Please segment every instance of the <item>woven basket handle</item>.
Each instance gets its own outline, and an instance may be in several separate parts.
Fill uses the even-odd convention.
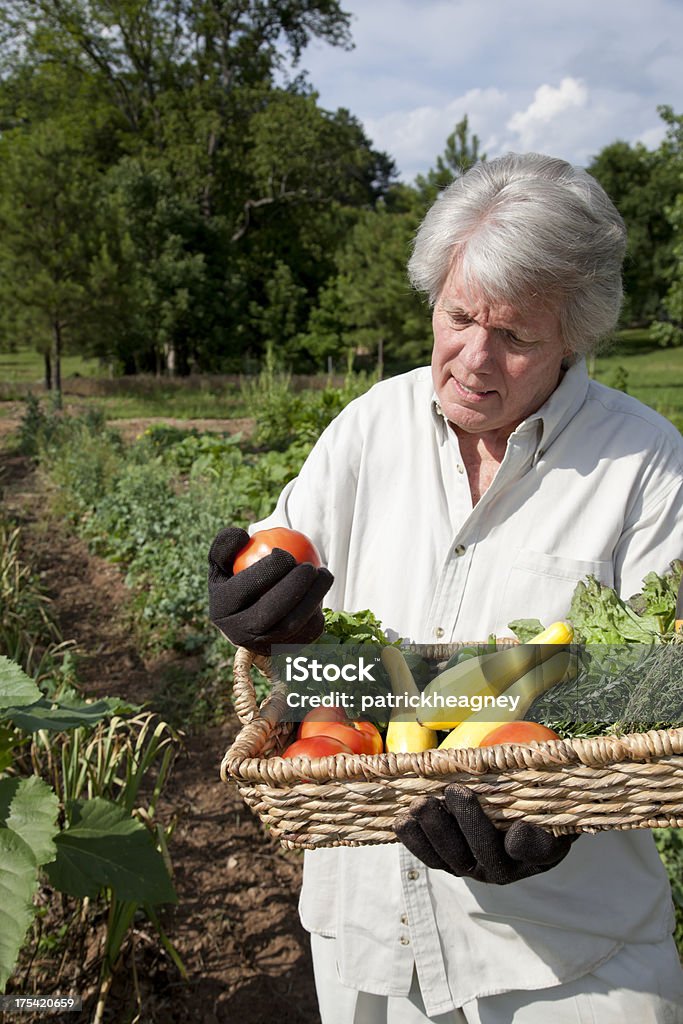
[[[272,681],[271,657],[259,655],[243,647],[238,647],[234,656],[233,671],[233,701],[238,718],[243,725],[249,723],[258,715],[259,709],[256,698],[254,686],[250,670],[252,665],[258,669],[264,677]]]

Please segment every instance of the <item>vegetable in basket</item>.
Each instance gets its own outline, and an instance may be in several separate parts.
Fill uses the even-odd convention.
[[[541,631],[521,645],[468,658],[438,675],[425,689],[425,697],[435,704],[434,710],[419,710],[417,716],[419,722],[432,729],[442,730],[455,728],[471,716],[472,712],[461,703],[456,715],[453,708],[445,705],[437,706],[439,698],[453,697],[466,698],[496,697],[507,691],[508,687],[527,673],[532,673],[541,662],[554,654],[554,646],[571,643],[573,632],[567,623],[560,621]]]

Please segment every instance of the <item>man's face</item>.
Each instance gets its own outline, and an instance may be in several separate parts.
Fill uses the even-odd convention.
[[[570,353],[561,337],[559,318],[556,312],[540,307],[522,313],[505,304],[488,304],[475,288],[465,289],[459,284],[457,267],[450,272],[434,309],[433,318],[434,345],[432,355],[432,373],[435,390],[445,416],[455,427],[472,434],[495,432],[507,437],[518,424],[543,404],[559,383],[562,359]]]

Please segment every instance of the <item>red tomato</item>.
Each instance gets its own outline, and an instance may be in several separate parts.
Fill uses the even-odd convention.
[[[304,755],[312,758],[340,753],[353,753],[353,751],[340,740],[330,736],[322,735],[317,735],[298,740],[289,745],[281,755],[286,758],[290,758],[300,755]]]
[[[368,752],[372,754],[378,754],[383,752],[384,746],[382,737],[378,729],[372,722],[364,720],[359,720],[352,723],[356,729],[364,733],[371,740],[372,749]]]
[[[315,708],[308,712],[300,724],[297,731],[297,739],[301,739],[303,735],[302,730],[305,723],[313,722],[324,723],[338,722],[345,723],[348,721],[346,713],[343,708],[336,706],[330,707],[321,707]]]
[[[327,736],[336,738],[348,746],[355,753],[371,754],[380,751],[375,751],[375,740],[369,733],[357,727],[358,723],[354,722],[344,723],[340,722],[311,721],[302,723],[301,730],[302,739],[315,736]]]
[[[319,553],[313,544],[303,533],[285,528],[274,528],[255,532],[246,545],[238,552],[233,565],[233,574],[240,572],[259,560],[269,555],[275,547],[290,552],[298,563],[310,563],[317,567],[321,567],[321,561]]]
[[[527,743],[533,740],[543,742],[561,738],[554,731],[539,723],[523,721],[515,721],[506,723],[494,729],[480,742],[480,746],[489,746],[502,744]]]

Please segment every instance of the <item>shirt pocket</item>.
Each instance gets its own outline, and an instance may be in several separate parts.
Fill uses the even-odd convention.
[[[303,878],[298,907],[301,923],[306,931],[333,938],[337,935],[337,895],[339,887],[339,848],[322,848],[304,851]]]
[[[511,620],[523,618],[537,618],[545,626],[566,617],[576,585],[590,574],[607,586],[612,586],[614,578],[612,561],[569,558],[522,548],[517,551],[502,590],[497,616],[498,628],[505,628]]]

